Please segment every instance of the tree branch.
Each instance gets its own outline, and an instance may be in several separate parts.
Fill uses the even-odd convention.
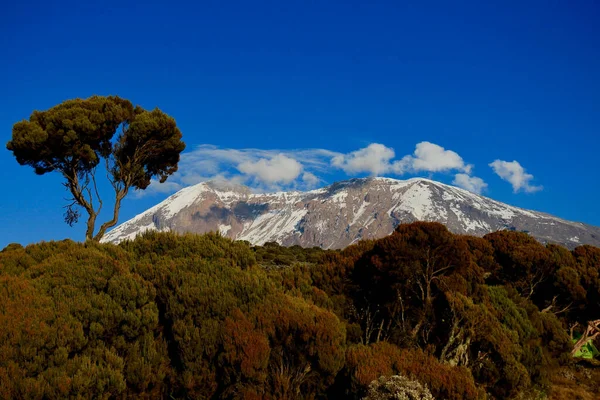
[[[600,336],[600,319],[592,321],[589,321],[586,329],[581,337],[575,344],[571,353],[573,356],[586,344],[590,341],[593,341],[596,337]]]
[[[118,218],[121,204],[121,202],[128,192],[130,186],[125,186],[121,189],[117,189],[117,185],[114,185],[116,196],[115,204],[114,206],[112,219],[103,223],[97,233],[92,239],[96,241],[100,241],[108,229],[114,226],[118,222]]]
[[[85,209],[88,214],[88,217],[86,233],[86,240],[91,240],[93,237],[95,222],[98,214],[93,207],[93,203],[86,198],[83,191],[87,189],[87,185],[82,186],[79,179],[75,166],[71,166],[70,170],[63,170],[62,172],[67,180],[66,186],[73,196],[73,200]],[[91,193],[88,189],[88,192],[91,196]]]

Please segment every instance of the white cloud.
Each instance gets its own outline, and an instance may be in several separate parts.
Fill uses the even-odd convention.
[[[480,177],[470,176],[464,173],[457,173],[452,183],[457,186],[477,194],[481,194],[482,191],[487,188],[488,185]]]
[[[263,158],[270,159],[280,154],[293,159],[298,160],[307,168],[317,171],[323,171],[329,168],[331,158],[339,154],[325,149],[302,149],[282,150],[274,149],[270,150],[250,148],[242,149],[235,149],[221,148],[211,145],[200,145],[189,152],[182,154],[179,171],[189,170],[193,170],[203,175],[219,173],[231,167],[235,167],[240,164],[246,162],[255,162]]]
[[[455,152],[444,148],[431,142],[424,141],[417,144],[413,155],[406,156],[401,160],[395,163],[395,169],[399,171],[411,171],[418,172],[422,171],[433,172],[443,172],[453,170],[465,171],[468,175],[471,171],[473,165],[467,165],[462,158]]]
[[[471,165],[466,164],[457,153],[430,142],[421,142],[416,145],[414,153],[395,160],[395,150],[380,143],[372,143],[365,147],[348,153],[343,153],[317,148],[284,150],[278,149],[260,149],[252,148],[238,149],[222,148],[211,145],[201,145],[181,155],[178,171],[164,183],[153,182],[145,192],[150,193],[170,193],[185,187],[209,180],[220,179],[248,185],[257,190],[284,190],[293,189],[302,190],[311,189],[325,182],[324,176],[331,176],[337,168],[350,176],[365,174],[376,176],[385,174],[398,176],[408,174],[443,172],[456,171],[470,176]],[[477,191],[477,178],[470,178],[470,190]],[[466,178],[458,178],[463,185],[468,185]]]
[[[353,174],[366,172],[374,176],[388,172],[391,167],[390,161],[395,155],[394,150],[378,143],[373,143],[365,148],[346,154],[340,154],[333,157],[331,161],[332,165],[341,169],[348,174]]]
[[[304,167],[296,160],[280,153],[270,158],[262,158],[256,161],[245,161],[239,164],[237,168],[240,172],[253,177],[263,183],[268,185],[281,184],[288,184],[292,182],[299,176]]]
[[[301,190],[310,189],[323,182],[318,176],[331,170],[330,160],[340,153],[322,149],[267,150],[251,148],[239,149],[220,148],[212,145],[200,145],[188,152],[181,154],[178,171],[162,184],[154,182],[145,190],[135,196],[140,197],[146,195],[171,193],[184,187],[193,185],[210,180],[221,180],[248,185],[258,190],[267,191],[286,189],[297,189]]]
[[[424,141],[417,144],[413,155],[407,155],[399,160],[393,161],[395,154],[394,150],[381,144],[374,143],[362,149],[346,154],[339,154],[332,158],[332,165],[342,169],[348,174],[353,174],[366,172],[374,176],[385,173],[400,175],[408,173],[431,172],[445,172],[456,170],[470,174],[473,166],[466,163],[457,153],[430,142]]]
[[[510,162],[497,159],[489,165],[499,177],[511,184],[515,193],[521,191],[531,193],[542,190],[542,186],[531,185],[530,182],[534,177],[530,174],[525,172],[525,169],[521,166],[519,162],[515,161]]]
[[[312,173],[308,172],[304,172],[302,176],[302,180],[308,188],[313,188],[317,186],[321,181],[317,176]]]

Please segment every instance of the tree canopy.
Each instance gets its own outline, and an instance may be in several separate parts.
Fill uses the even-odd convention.
[[[154,178],[163,182],[176,171],[180,156],[185,147],[181,139],[182,135],[174,119],[157,108],[149,112],[138,105],[134,107],[130,101],[114,96],[93,96],[87,99],[68,100],[45,111],[34,111],[28,120],[17,122],[13,127],[12,138],[7,144],[7,149],[13,152],[19,164],[31,166],[39,176],[53,171],[58,172],[65,178],[64,185],[72,196],[65,212],[65,221],[71,225],[78,221],[81,208],[88,214],[86,239],[99,241],[108,229],[117,223],[121,202],[131,189],[145,190]],[[103,202],[99,192],[97,170],[102,162],[114,191],[114,206],[112,218],[102,224],[96,233],[95,228],[96,220],[102,209]]]

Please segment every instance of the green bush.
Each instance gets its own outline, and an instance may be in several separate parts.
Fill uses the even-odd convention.
[[[571,341],[566,326],[600,317],[600,250],[584,245],[571,252],[557,246],[544,247],[520,233],[504,232],[480,238],[452,235],[443,225],[424,222],[400,226],[392,236],[376,241],[362,241],[341,251],[281,247],[273,243],[254,247],[213,234],[199,235],[149,232],[118,246],[61,241],[22,246],[11,243],[0,254],[0,398],[107,398],[280,399],[362,398],[373,381],[400,374],[425,385],[435,398],[452,399],[517,398],[528,393],[550,393],[549,373],[570,360]]]

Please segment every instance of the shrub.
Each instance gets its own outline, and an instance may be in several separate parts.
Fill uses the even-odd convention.
[[[483,397],[482,391],[477,388],[469,370],[463,367],[453,367],[447,364],[440,363],[436,358],[417,349],[401,349],[394,345],[384,342],[380,342],[370,346],[358,345],[349,348],[346,357],[346,367],[348,393],[354,393],[360,396],[364,394],[369,384],[380,377],[400,374],[413,377],[427,386],[435,398],[440,398],[452,400],[466,399],[479,399]]]
[[[427,388],[422,386],[418,381],[410,379],[401,375],[395,375],[388,377],[381,377],[377,380],[372,382],[369,387],[368,393],[364,400],[434,400],[434,399],[431,393]]]

